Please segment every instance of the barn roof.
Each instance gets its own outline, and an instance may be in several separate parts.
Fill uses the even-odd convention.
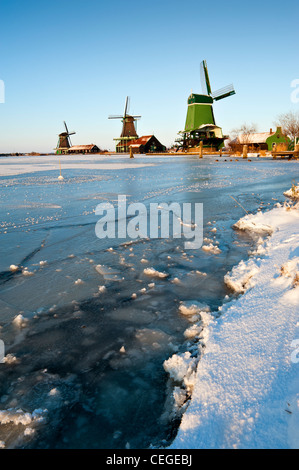
[[[90,150],[95,147],[98,147],[94,144],[91,144],[87,145],[76,145],[69,148],[69,150]]]
[[[267,132],[262,133],[242,134],[237,137],[236,141],[241,144],[252,144],[256,143],[258,144],[262,143],[266,143],[267,138],[274,134],[272,131],[272,133],[268,132]]]
[[[137,147],[141,145],[145,145],[153,136],[154,135],[146,135],[148,136],[143,136],[137,139],[130,142],[130,146],[132,146]]]

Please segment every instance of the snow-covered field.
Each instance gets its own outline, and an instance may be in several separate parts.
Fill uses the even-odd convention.
[[[141,162],[136,163],[134,161],[120,162],[114,162],[113,157],[106,155],[90,155],[86,156],[80,155],[73,155],[71,157],[67,155],[56,156],[37,157],[8,157],[0,159],[0,176],[8,176],[26,174],[34,172],[55,171],[59,172],[59,160],[62,167],[62,171],[66,171],[71,169],[94,170],[116,170],[130,168],[138,168],[154,165],[146,162],[140,163]]]
[[[266,212],[259,212],[255,215],[246,215],[235,225],[235,229],[268,236],[259,240],[257,248],[247,262],[242,261],[225,276],[225,281],[230,288],[240,295],[220,307],[220,311],[210,316],[197,340],[204,351],[200,360],[193,359],[188,352],[179,357],[175,355],[165,363],[165,367],[182,385],[175,390],[175,397],[178,404],[183,392],[191,388],[192,396],[190,404],[184,414],[178,434],[170,448],[176,449],[209,448],[299,448],[299,206],[286,203]]]

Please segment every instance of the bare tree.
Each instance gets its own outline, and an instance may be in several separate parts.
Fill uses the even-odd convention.
[[[234,129],[231,132],[232,137],[234,138],[238,137],[242,135],[242,143],[244,144],[249,143],[250,139],[250,134],[256,133],[257,132],[257,128],[256,124],[253,123],[249,124],[245,123],[241,125],[240,128]]]
[[[231,137],[229,143],[228,141],[228,146],[234,151],[239,150],[240,146],[247,145],[250,143],[250,135],[257,132],[257,128],[256,124],[252,123],[250,124],[244,123],[238,128],[232,129],[230,133]],[[240,140],[238,138],[239,136]]]
[[[287,112],[287,113],[279,115],[277,119],[277,122],[274,123],[275,125],[281,127],[282,129],[283,134],[287,135],[293,142],[297,136],[298,139],[299,135],[299,113],[296,113],[292,111]]]

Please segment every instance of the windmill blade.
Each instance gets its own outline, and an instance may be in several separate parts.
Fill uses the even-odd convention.
[[[133,115],[135,116],[130,116],[132,117],[136,120],[138,120],[143,116],[137,116]]]
[[[64,120],[64,125],[67,133],[69,133],[66,122]]]
[[[217,90],[211,94],[212,98],[216,101],[217,101],[235,94],[234,86],[232,84]]]
[[[207,64],[205,60],[203,60],[200,65],[200,70],[201,82],[202,90],[204,94],[209,95],[211,94],[211,89],[209,77],[208,73]]]
[[[108,116],[108,119],[123,119],[123,116],[119,115],[112,115]]]
[[[127,106],[126,114],[128,114],[130,110],[130,96],[128,96],[127,99],[128,99]]]
[[[128,102],[129,98],[127,95],[126,100],[124,114],[123,118],[124,117],[125,118],[127,114],[128,106]]]
[[[74,131],[70,132],[68,134],[70,137],[70,135],[74,135],[77,133]]]

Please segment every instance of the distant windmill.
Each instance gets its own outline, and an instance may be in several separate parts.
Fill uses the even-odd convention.
[[[142,117],[140,116],[134,116],[128,114],[129,102],[129,98],[127,95],[126,99],[124,112],[123,116],[119,115],[112,115],[107,118],[110,119],[121,119],[123,124],[120,138],[113,139],[119,142],[116,147],[116,152],[128,152],[129,150],[130,141],[134,140],[138,138],[137,132],[135,126],[135,122]]]
[[[68,153],[68,150],[72,145],[70,138],[70,136],[76,134],[76,132],[72,131],[73,132],[69,132],[66,122],[64,120],[65,131],[66,129],[66,131],[59,134],[59,138],[56,150],[56,154],[63,154]]]
[[[203,60],[200,65],[201,84],[203,94],[195,94],[192,92],[188,99],[188,106],[184,132],[181,131],[182,138],[177,140],[183,148],[197,147],[202,140],[204,145],[212,150],[219,150],[223,145],[225,138],[222,133],[222,129],[216,125],[213,109],[213,102],[217,101],[235,94],[235,91],[233,85],[229,85],[212,93],[206,60]]]

